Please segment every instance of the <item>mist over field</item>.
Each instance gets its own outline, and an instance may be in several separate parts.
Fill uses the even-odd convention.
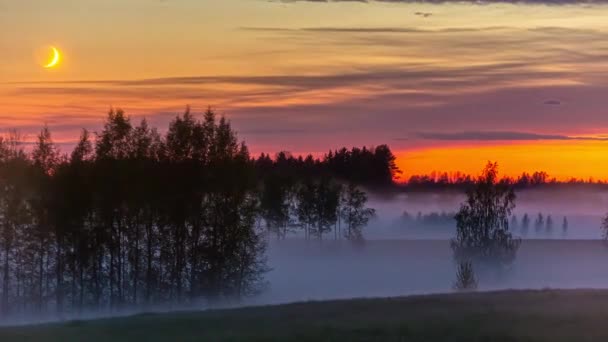
[[[601,221],[608,210],[608,191],[600,189],[589,189],[567,188],[565,189],[528,189],[517,191],[516,207],[514,213],[520,224],[523,215],[527,213],[530,219],[530,230],[524,238],[529,239],[602,239]],[[414,217],[419,213],[424,215],[433,213],[453,214],[457,212],[461,204],[466,198],[465,193],[453,192],[415,192],[386,196],[370,195],[369,205],[377,210],[377,216],[365,230],[365,236],[367,240],[380,239],[451,239],[455,233],[455,223],[438,226],[424,227],[404,224],[403,219],[404,211]],[[553,233],[549,235],[545,234],[534,234],[534,221],[540,212],[545,218],[550,214],[553,220]],[[562,234],[562,221],[565,216],[568,221],[568,234]],[[512,230],[515,236],[522,235],[519,226]]]
[[[335,240],[334,232],[326,234],[321,242],[317,239],[305,240],[301,232],[292,231],[285,240],[278,240],[272,235],[268,236],[267,258],[270,270],[265,276],[267,287],[261,294],[241,301],[217,304],[212,307],[230,307],[287,303],[314,300],[345,299],[363,297],[385,297],[452,292],[455,279],[455,265],[449,240],[455,235],[455,225],[433,226],[413,226],[404,223],[402,214],[406,211],[414,216],[419,212],[424,215],[432,213],[455,213],[465,198],[464,194],[448,192],[438,193],[423,192],[388,195],[370,194],[369,206],[376,209],[376,216],[364,230],[365,244],[355,245],[343,239]],[[509,272],[500,278],[493,275],[480,275],[480,290],[564,288],[608,288],[608,246],[602,241],[601,220],[608,205],[608,192],[599,190],[552,190],[526,190],[518,192],[515,213],[519,217],[528,212],[532,220],[530,231],[523,241],[517,257]],[[153,306],[147,309],[85,312],[79,315],[36,317],[18,317],[4,321],[0,325],[26,324],[67,319],[91,319],[101,317],[129,315],[141,312],[159,312],[181,310],[203,310],[211,307],[202,302],[194,305]],[[553,217],[555,222],[554,233],[549,236],[543,233],[536,235],[533,228],[535,216],[540,212]],[[568,216],[569,226],[567,234],[560,232],[563,215]],[[515,228],[514,235],[521,236],[519,229]]]
[[[334,236],[327,236],[325,241],[306,241],[294,238],[283,241],[271,239],[268,252],[270,271],[267,276],[270,288],[253,302],[259,304],[342,298],[397,296],[451,291],[455,276],[455,266],[449,241],[455,234],[455,226],[437,227],[405,227],[401,216],[405,210],[410,213],[455,212],[465,198],[464,194],[448,193],[407,193],[389,197],[371,196],[369,205],[377,210],[377,216],[365,230],[366,244],[357,248],[345,241],[334,241]],[[608,192],[599,190],[552,190],[527,190],[518,192],[515,213],[519,217],[528,212],[532,220],[530,231],[523,241],[517,257],[509,273],[500,279],[490,276],[482,278],[480,290],[534,288],[602,288],[608,286],[608,246],[602,241],[601,220],[608,205]],[[539,212],[554,217],[554,232],[548,236],[543,232],[537,236],[534,231],[534,219]],[[564,215],[568,217],[569,225],[567,233],[563,235],[561,224]],[[513,234],[520,237],[521,233],[517,228]]]
[[[455,280],[455,269],[449,242],[440,240],[375,240],[369,242],[362,248],[355,248],[345,243],[326,242],[321,245],[303,241],[289,241],[279,244],[273,244],[270,250],[270,265],[274,269],[266,276],[271,285],[267,292],[254,300],[255,304],[280,303],[299,301],[343,298],[399,296],[445,292],[452,292],[452,285]],[[608,248],[600,241],[578,240],[524,240],[510,273],[500,278],[489,276],[481,279],[479,290],[542,288],[602,288],[608,286],[608,265],[605,261],[608,257]]]

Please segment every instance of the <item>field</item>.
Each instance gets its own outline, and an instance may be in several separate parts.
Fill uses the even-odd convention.
[[[455,279],[455,268],[448,240],[374,240],[367,242],[363,248],[354,248],[347,244],[337,244],[331,241],[305,243],[296,241],[284,241],[271,247],[269,251],[269,262],[273,270],[266,277],[270,284],[269,290],[249,304],[260,305],[307,301],[373,297],[390,297],[449,292]],[[524,240],[512,269],[507,276],[499,279],[481,279],[482,290],[563,288],[608,288],[608,246],[601,241],[585,240]]]
[[[608,341],[608,331],[605,327],[608,316],[608,291],[592,290],[540,290],[536,291],[511,291],[420,296],[384,299],[368,299],[302,303],[285,305],[211,311],[195,313],[147,314],[130,317],[87,321],[73,321],[59,324],[6,328],[0,329],[0,341],[256,341]]]
[[[246,304],[261,305],[295,302],[300,303],[275,306],[253,306],[249,308],[164,314],[146,314],[129,317],[86,321],[70,321],[56,324],[0,328],[0,341],[241,341],[245,340],[262,341],[608,341],[608,329],[603,329],[608,318],[608,290],[577,290],[577,288],[608,288],[608,247],[600,241],[570,240],[524,240],[513,269],[506,278],[482,280],[481,290],[521,289],[467,294],[423,295],[432,292],[450,292],[455,276],[449,242],[438,240],[369,241],[362,249],[326,240],[323,244],[287,241],[271,246],[268,256],[273,269],[267,276],[270,285],[267,291]],[[544,288],[558,288],[571,290],[539,290]],[[347,299],[352,298],[387,298],[391,299]]]

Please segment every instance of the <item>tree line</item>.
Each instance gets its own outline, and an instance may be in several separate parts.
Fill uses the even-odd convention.
[[[568,235],[569,223],[567,216],[563,216],[561,222],[555,222],[551,215],[544,216],[540,211],[534,218],[533,226],[535,235],[538,236],[552,236],[555,230],[560,229],[562,237]],[[512,215],[510,224],[512,232],[513,231],[519,230],[521,236],[524,237],[529,236],[532,225],[532,220],[528,214],[525,212],[520,221],[516,215]]]
[[[385,189],[394,185],[394,181],[401,172],[396,164],[396,158],[387,145],[381,145],[374,147],[354,147],[350,150],[346,148],[331,150],[320,158],[316,158],[310,154],[306,156],[294,156],[289,152],[281,151],[273,158],[268,154],[262,153],[255,161],[257,173],[264,178],[273,177],[279,174],[282,180],[287,182],[302,179],[327,177],[376,189]]]
[[[433,172],[426,175],[412,175],[403,183],[398,186],[404,190],[413,191],[437,191],[446,190],[465,191],[475,186],[477,179],[473,176],[459,172],[452,173],[444,172]],[[562,187],[593,187],[604,188],[608,187],[608,181],[604,180],[591,178],[587,179],[571,178],[567,180],[559,180],[554,177],[550,177],[548,173],[544,171],[537,171],[530,174],[525,172],[516,177],[503,177],[497,180],[501,183],[509,185],[515,189],[551,188]]]
[[[270,232],[284,239],[289,230],[300,230],[309,238],[321,238],[333,231],[335,236],[361,242],[363,228],[375,212],[366,206],[367,197],[358,184],[386,184],[396,171],[392,154],[388,148],[341,150],[322,159],[292,157],[280,152],[274,160],[265,155],[253,159],[244,141],[239,141],[229,122],[209,109],[200,120],[188,111],[172,119],[163,135],[144,120],[136,124],[122,110],[110,110],[101,131],[92,134],[83,129],[77,144],[69,154],[62,153],[53,141],[50,129],[44,127],[30,149],[16,130],[0,138],[0,317],[21,314],[75,314],[88,310],[114,310],[162,305],[195,305],[254,295],[265,288],[264,274],[268,269],[265,254],[267,238]],[[349,171],[341,166],[358,162],[366,171]]]
[[[509,229],[514,233],[519,233],[520,236],[525,237],[531,235],[532,227],[536,236],[545,236],[549,237],[553,235],[555,231],[560,230],[562,236],[566,236],[569,228],[569,222],[567,217],[563,216],[561,222],[554,222],[552,215],[548,214],[546,216],[539,212],[534,218],[534,223],[527,212],[520,219],[514,214],[510,216],[510,222]],[[456,217],[457,213],[453,212],[437,212],[423,213],[420,211],[414,216],[405,210],[401,217],[401,221],[407,228],[444,228],[451,229],[455,228],[457,222]]]

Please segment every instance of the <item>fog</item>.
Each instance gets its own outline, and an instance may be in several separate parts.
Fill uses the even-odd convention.
[[[377,216],[365,230],[366,244],[357,248],[344,241],[333,241],[333,234],[324,241],[306,241],[294,238],[284,241],[271,241],[268,252],[271,271],[267,276],[270,288],[252,302],[258,304],[359,297],[398,296],[452,291],[452,286],[455,279],[455,268],[449,243],[455,232],[455,225],[436,227],[408,227],[403,224],[403,211],[411,213],[456,212],[466,196],[453,193],[417,193],[396,195],[389,197],[371,196],[369,204],[377,210]],[[523,240],[516,260],[510,272],[499,279],[488,277],[480,279],[480,290],[518,288],[608,288],[608,246],[602,241],[601,220],[608,209],[608,191],[570,190],[525,190],[517,193],[517,206],[514,213],[521,218],[527,212],[531,220],[530,232]],[[554,232],[549,235],[544,233],[537,235],[534,231],[534,220],[540,211],[544,216],[551,215],[554,221]],[[562,220],[566,215],[569,223],[567,234],[562,233]],[[516,228],[513,234],[519,237],[520,233]]]
[[[273,270],[267,276],[271,286],[268,291],[254,301],[259,304],[358,297],[378,297],[449,292],[455,279],[455,269],[449,242],[444,240],[372,240],[361,248],[356,248],[345,243],[325,242],[321,245],[303,241],[287,241],[280,243],[273,243],[269,253]],[[480,290],[541,288],[604,288],[608,286],[608,248],[602,241],[586,240],[533,240],[523,240],[516,260],[511,270],[500,278],[489,276],[480,278]]]
[[[403,213],[454,213],[464,199],[464,195],[452,193],[415,193],[384,197],[371,195],[369,205],[377,210],[377,216],[365,229],[365,243],[357,247],[344,240],[335,240],[334,233],[326,234],[323,241],[314,240],[306,241],[294,233],[282,242],[270,237],[267,253],[270,270],[266,275],[267,287],[260,295],[238,303],[223,303],[220,307],[275,304],[314,300],[341,299],[360,297],[381,297],[450,292],[455,279],[455,267],[449,242],[455,233],[455,225],[420,227],[404,224]],[[608,288],[608,245],[601,241],[602,233],[600,229],[601,219],[608,210],[608,192],[596,191],[549,191],[530,190],[517,193],[516,215],[520,217],[527,212],[532,220],[530,236],[524,238],[516,260],[510,271],[499,278],[481,275],[478,290],[564,288]],[[555,232],[551,235],[534,236],[533,221],[539,212],[553,217]],[[140,311],[126,311],[85,313],[77,317],[61,317],[61,319],[83,319],[134,314]],[[57,320],[57,317],[17,317],[8,321],[2,321],[0,325],[25,324]],[[199,310],[209,308],[204,302],[186,307],[152,307],[142,311],[157,312],[180,310]],[[561,234],[562,216],[568,216],[569,226],[567,234]]]
[[[524,214],[528,213],[530,220],[530,230],[525,239],[602,239],[602,232],[600,228],[602,218],[608,213],[608,191],[585,189],[570,189],[526,190],[517,192],[516,207],[513,214],[521,221]],[[455,224],[439,227],[409,226],[404,224],[402,215],[406,212],[413,216],[418,214],[445,213],[445,214],[457,212],[461,203],[465,200],[465,195],[461,193],[446,192],[442,193],[425,193],[400,194],[391,196],[370,196],[369,205],[377,210],[377,218],[366,228],[365,235],[367,240],[388,239],[451,239],[455,233]],[[534,221],[540,212],[545,218],[550,214],[553,220],[553,234],[534,234]],[[562,221],[565,216],[568,221],[568,234],[562,234]],[[520,230],[516,227],[513,232],[516,236],[521,234]]]

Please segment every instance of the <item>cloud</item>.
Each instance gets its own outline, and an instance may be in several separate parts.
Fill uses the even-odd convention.
[[[598,141],[608,141],[608,138],[598,137],[587,137],[571,136],[555,134],[544,134],[513,131],[466,131],[464,132],[452,132],[448,133],[444,132],[420,132],[416,134],[416,137],[428,140],[455,141],[526,141],[549,140],[575,140]]]
[[[501,26],[490,26],[486,27],[451,27],[439,29],[425,29],[410,27],[312,27],[294,28],[272,27],[241,27],[240,29],[245,31],[277,33],[316,33],[314,32],[323,33],[452,33],[477,32],[514,29],[513,28]],[[416,12],[415,15],[426,17],[431,16],[433,13]]]
[[[304,129],[290,128],[260,128],[258,129],[245,129],[239,130],[239,134],[252,135],[282,135],[301,134],[306,133],[309,131]]]
[[[543,103],[546,105],[561,105],[561,102],[557,100],[548,100]]]
[[[608,90],[605,62],[608,57],[608,35],[605,31],[554,27],[520,28],[451,28],[440,30],[427,30],[410,27],[352,27],[265,28],[243,28],[248,35],[275,40],[285,39],[289,53],[278,58],[264,54],[255,59],[256,65],[267,60],[277,63],[272,75],[257,74],[253,76],[245,71],[239,76],[191,75],[142,79],[87,80],[63,82],[31,82],[11,83],[6,92],[12,101],[30,105],[19,109],[44,118],[28,127],[14,119],[15,124],[27,131],[37,132],[39,122],[58,123],[47,119],[50,115],[61,116],[72,113],[75,121],[92,130],[99,128],[109,106],[121,107],[133,115],[144,115],[158,127],[166,127],[166,123],[187,104],[203,108],[210,105],[227,115],[245,138],[255,146],[270,146],[279,142],[285,149],[324,150],[329,146],[349,145],[355,139],[362,144],[380,144],[393,137],[403,136],[403,132],[440,132],[448,128],[453,132],[485,132],[486,136],[468,137],[468,139],[489,140],[488,132],[499,130],[510,132],[563,132],[568,135],[502,136],[502,139],[581,139],[569,135],[591,133],[598,127],[608,127],[608,118],[605,114],[605,95]],[[400,148],[438,144],[443,140],[458,140],[453,136],[434,141],[411,135],[409,141],[393,141]],[[549,102],[558,100],[568,105],[568,110]],[[294,63],[308,66],[300,71],[290,67]],[[75,128],[69,137],[77,137],[79,132]],[[34,105],[46,102],[53,106]]]
[[[536,5],[603,5],[608,4],[608,0],[270,0],[270,2],[293,3],[303,2],[326,3],[354,2],[365,3],[369,3],[418,4],[434,4],[457,3],[467,3],[479,5],[496,4],[513,4]]]

